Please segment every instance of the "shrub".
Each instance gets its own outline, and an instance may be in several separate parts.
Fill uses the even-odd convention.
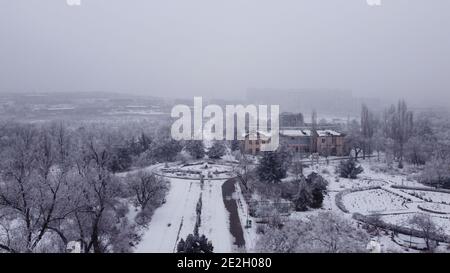
[[[212,253],[213,251],[213,247],[212,242],[207,239],[205,235],[200,235],[202,236],[191,234],[189,234],[186,239],[187,240],[181,239],[179,242],[177,246],[177,252],[180,253]]]
[[[220,159],[224,154],[225,156],[226,148],[223,142],[215,141],[214,143],[208,151],[207,154],[210,159]]]
[[[359,174],[363,172],[363,168],[360,165],[358,166],[353,158],[351,158],[345,161],[341,161],[338,167],[338,172],[341,177],[344,178],[356,179],[358,175]]]

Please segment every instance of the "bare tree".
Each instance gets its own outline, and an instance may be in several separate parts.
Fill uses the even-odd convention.
[[[314,109],[312,113],[311,122],[311,138],[310,149],[310,153],[315,153],[317,148],[317,113],[315,109]]]
[[[397,107],[393,105],[385,111],[384,116],[384,126],[383,126],[386,137],[393,139],[395,144],[393,148],[394,148],[394,153],[398,160],[398,167],[403,168],[404,148],[405,144],[407,143],[413,132],[413,113],[407,109],[407,105],[405,101],[402,100],[398,102]]]
[[[376,131],[377,125],[377,120],[374,115],[365,104],[362,105],[361,116],[361,133],[363,140],[363,159],[365,159],[367,155],[371,155],[373,151],[373,137]]]
[[[437,242],[432,239],[434,237],[441,234],[442,233],[442,229],[437,227],[436,225],[429,214],[414,214],[409,220],[409,224],[410,224],[414,227],[419,229],[421,232],[427,248],[427,250],[432,251],[436,248]]]
[[[361,132],[360,126],[356,120],[354,120],[349,124],[348,128],[349,126],[348,132],[344,139],[345,145],[346,148],[353,152],[356,161],[358,158],[360,153],[363,151],[364,147],[364,140],[362,135]]]
[[[67,170],[56,163],[54,141],[45,129],[41,130],[28,126],[22,127],[20,126],[14,129],[9,145],[4,154],[8,159],[3,165],[4,171],[3,178],[4,182],[0,186],[0,198],[1,212],[24,225],[13,233],[7,235],[9,244],[15,240],[14,247],[9,247],[11,252],[33,252],[37,247],[46,247],[41,245],[42,239],[52,233],[60,235],[53,227],[66,218],[72,211],[70,201],[67,197],[69,190],[66,178]],[[63,243],[65,238],[61,237]],[[9,233],[10,229],[5,228]]]
[[[245,190],[248,190],[249,182],[254,176],[254,168],[252,160],[245,154],[241,152],[238,161],[240,162],[235,166],[233,167],[233,171],[236,176],[242,184],[244,186]]]
[[[75,212],[73,216],[77,227],[77,240],[81,241],[85,252],[93,252],[97,253],[106,252],[114,231],[111,221],[120,221],[122,216],[118,214],[118,209],[121,205],[117,199],[121,194],[121,190],[119,182],[108,170],[108,161],[111,157],[110,149],[111,145],[108,141],[97,136],[90,134],[82,136],[80,153],[77,159],[77,167],[79,179],[79,203],[81,208]]]
[[[140,206],[141,210],[146,210],[149,205],[162,202],[167,191],[169,186],[169,182],[164,178],[144,171],[140,171],[139,173],[133,174],[128,175],[125,179],[134,195],[136,205]]]

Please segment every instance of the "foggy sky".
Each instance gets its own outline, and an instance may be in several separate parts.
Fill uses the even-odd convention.
[[[450,104],[450,0],[382,0],[382,7],[369,7],[365,0],[83,0],[80,7],[68,7],[64,0],[0,0],[0,92],[105,91],[143,93],[151,95],[188,98],[197,95],[227,98],[238,98],[249,88],[329,88],[350,89],[357,96],[407,96],[411,102]]]

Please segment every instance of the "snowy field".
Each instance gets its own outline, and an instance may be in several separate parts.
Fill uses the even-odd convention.
[[[383,189],[373,189],[375,190],[370,190],[354,192],[348,194],[343,197],[343,201],[346,208],[352,213],[357,212],[365,215],[370,214],[381,213],[385,213],[393,211],[399,211],[408,209],[408,207],[405,199]]]

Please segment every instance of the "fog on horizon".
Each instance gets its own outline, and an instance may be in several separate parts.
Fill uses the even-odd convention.
[[[381,0],[382,6],[372,7],[363,0],[286,0],[282,1],[266,0],[131,0],[81,0],[81,6],[68,6],[65,0],[0,0],[0,92],[28,92],[95,91],[126,92],[156,96],[190,98],[195,95],[222,98],[240,98],[250,88],[293,89],[338,89],[351,90],[354,95],[362,97],[405,97],[414,104],[441,105],[450,106],[450,79],[447,75],[450,70],[450,36],[448,31],[450,4],[449,0]]]

